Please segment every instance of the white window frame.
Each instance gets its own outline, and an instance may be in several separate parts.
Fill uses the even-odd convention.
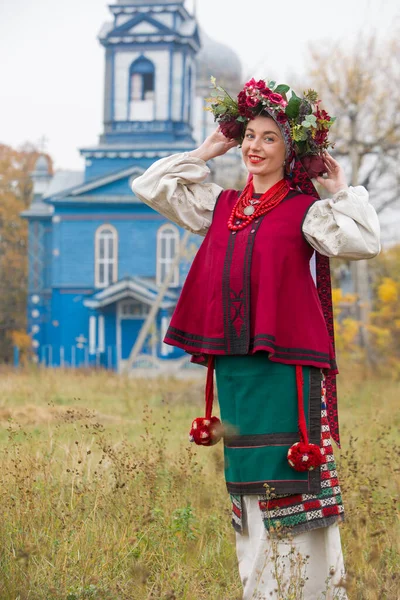
[[[93,355],[96,351],[96,316],[92,315],[90,316],[89,317],[89,354]]]
[[[126,320],[142,320],[146,318],[149,312],[150,308],[149,306],[133,298],[129,300],[125,300],[120,302],[120,318]],[[126,308],[133,304],[144,308],[140,314],[128,312],[130,311],[125,312],[125,308]]]
[[[101,314],[98,317],[98,342],[97,349],[99,353],[104,353],[105,351],[105,321],[104,316],[105,315]]]
[[[104,288],[117,281],[118,277],[118,233],[115,227],[109,224],[104,224],[97,229],[95,235],[95,288]],[[111,242],[114,246],[113,251],[113,258],[109,258],[109,245],[105,241],[104,253],[104,257],[100,258],[100,242],[104,233],[109,230],[112,234],[106,237],[107,240],[111,240]],[[104,265],[104,277],[103,282],[100,278],[100,265]],[[111,282],[109,279],[109,275],[110,271],[108,266],[112,265],[112,269]]]
[[[171,241],[175,240],[175,253],[179,252],[179,247],[180,241],[179,230],[173,224],[164,224],[158,229],[157,234],[156,273],[156,282],[158,286],[162,285],[164,276],[169,272],[168,265],[172,264],[175,258],[176,254],[172,256],[171,247],[172,246]],[[179,287],[179,264],[175,267],[173,276],[171,281],[169,287]],[[165,238],[166,244],[166,249],[165,256],[162,256],[162,243]]]

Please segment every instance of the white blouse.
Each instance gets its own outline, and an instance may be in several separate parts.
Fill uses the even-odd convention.
[[[139,177],[132,182],[132,190],[139,199],[176,224],[195,233],[205,236],[211,224],[214,206],[222,188],[214,183],[203,183],[210,171],[203,160],[193,157],[187,152],[170,156],[156,161]],[[368,201],[368,193],[364,187],[358,186],[341,190],[330,199],[318,200],[309,209],[302,226],[303,234],[311,246],[323,255],[354,260],[373,258],[380,252],[380,228],[376,211]]]

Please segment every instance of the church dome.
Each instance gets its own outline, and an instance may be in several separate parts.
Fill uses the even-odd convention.
[[[34,173],[38,175],[45,175],[49,174],[49,167],[48,162],[45,156],[44,155],[40,155],[36,161]]]
[[[237,94],[242,85],[242,67],[240,59],[234,50],[228,46],[217,41],[211,38],[201,29],[200,36],[202,46],[196,57],[197,67],[198,87],[210,86],[210,77],[213,76],[217,78],[217,83],[232,93]]]

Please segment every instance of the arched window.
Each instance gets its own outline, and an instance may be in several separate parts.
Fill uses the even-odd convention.
[[[167,224],[159,228],[157,235],[157,264],[156,275],[157,285],[161,285],[169,272],[176,255],[179,250],[179,231],[175,226]],[[176,264],[170,286],[171,287],[175,287],[179,286],[179,265]]]
[[[95,237],[95,287],[106,287],[112,283],[116,282],[118,277],[118,235],[117,230],[111,225],[107,224],[99,227],[96,232]]]
[[[155,87],[155,68],[153,63],[148,59],[143,56],[141,56],[131,64],[129,71],[129,120],[152,120],[155,118],[154,111]]]

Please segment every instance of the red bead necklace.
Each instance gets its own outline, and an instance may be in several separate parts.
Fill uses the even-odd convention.
[[[289,184],[286,179],[282,179],[273,186],[258,199],[253,199],[254,189],[253,180],[249,180],[233,208],[230,216],[228,220],[228,228],[232,231],[238,231],[243,229],[255,219],[265,214],[277,206],[286,196],[290,188]],[[235,224],[234,222],[239,219],[241,223]]]

